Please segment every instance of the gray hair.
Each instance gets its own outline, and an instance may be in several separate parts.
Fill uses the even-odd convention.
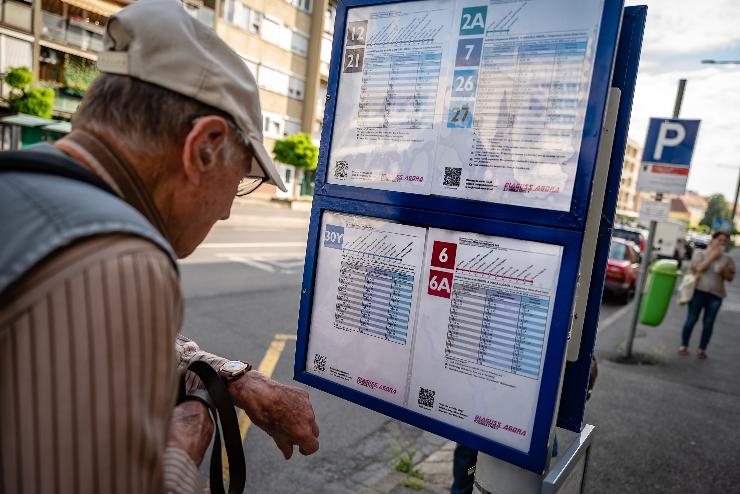
[[[240,144],[248,147],[248,140],[236,125],[231,116],[220,110],[180,94],[150,83],[128,76],[102,73],[91,85],[72,119],[72,129],[114,133],[116,138],[139,153],[149,156],[155,156],[162,152],[163,144],[182,145],[195,120],[201,117],[212,115],[220,116],[225,119],[234,132]],[[233,157],[234,151],[233,146],[228,146],[225,150],[227,157]]]

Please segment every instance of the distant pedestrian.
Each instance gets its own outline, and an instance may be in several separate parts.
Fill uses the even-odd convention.
[[[706,250],[696,250],[692,259],[690,269],[697,277],[696,287],[692,298],[689,303],[687,316],[682,333],[682,341],[679,351],[679,355],[688,355],[688,347],[691,334],[702,310],[704,311],[703,320],[703,328],[697,354],[698,358],[706,358],[706,350],[711,337],[716,317],[726,293],[724,285],[726,281],[733,281],[736,269],[733,259],[724,252],[730,236],[724,232],[715,232],[709,245]]]

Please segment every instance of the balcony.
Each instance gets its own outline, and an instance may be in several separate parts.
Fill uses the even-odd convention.
[[[2,17],[0,21],[4,24],[17,28],[30,33],[32,30],[32,5],[24,1],[10,0],[3,0],[2,5],[2,9],[0,12]]]
[[[104,27],[92,23],[80,18],[66,18],[60,15],[45,11],[42,11],[42,25],[41,34],[42,38],[60,43],[87,51],[98,52],[103,49],[103,41]]]

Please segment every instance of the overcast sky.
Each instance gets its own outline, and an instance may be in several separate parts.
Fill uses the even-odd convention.
[[[704,195],[721,192],[729,201],[733,200],[740,167],[740,65],[704,65],[699,62],[704,59],[725,59],[740,60],[740,0],[626,0],[627,5],[648,5],[647,23],[631,120],[629,135],[643,146],[649,117],[671,117],[679,78],[688,79],[680,118],[701,119],[697,143],[694,153],[687,187]]]

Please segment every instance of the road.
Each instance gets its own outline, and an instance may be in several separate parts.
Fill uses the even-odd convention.
[[[226,357],[274,366],[273,377],[282,382],[291,382],[295,347],[294,341],[285,336],[275,347],[276,335],[295,335],[297,322],[301,280],[309,215],[304,212],[239,205],[235,207],[229,220],[219,223],[192,256],[182,262],[181,271],[186,307],[184,334],[199,342],[204,349]],[[436,438],[372,412],[315,390],[310,391],[321,431],[319,453],[310,457],[297,456],[286,463],[270,438],[255,427],[247,431],[245,446],[247,461],[247,492],[277,492],[326,493],[354,492],[353,486],[380,472],[395,450],[407,448],[409,444],[433,444]],[[627,313],[619,304],[607,301],[602,306],[602,330]]]

